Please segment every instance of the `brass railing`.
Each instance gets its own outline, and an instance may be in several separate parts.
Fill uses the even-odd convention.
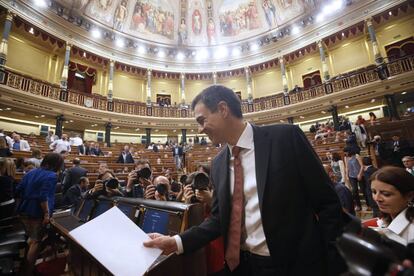
[[[253,103],[242,101],[242,112],[247,113],[278,108],[287,105],[303,102],[311,99],[318,98],[330,93],[337,93],[352,88],[364,85],[379,80],[376,66],[372,65],[365,68],[349,73],[334,77],[329,81],[295,93],[289,93],[287,97],[280,93],[265,97],[254,99]],[[145,116],[181,118],[186,118],[193,117],[193,112],[189,109],[173,106],[167,107],[163,107],[153,104],[149,109],[146,103],[141,102],[113,99],[113,111],[118,113]],[[7,77],[4,84],[10,87],[30,93],[59,101],[61,90],[59,86],[18,73],[11,70],[6,70]],[[71,90],[68,90],[67,101],[72,104],[99,110],[107,110],[108,102],[106,97],[98,94],[87,94]],[[402,58],[392,61],[386,63],[386,68],[389,76],[394,76],[414,70],[414,56],[407,56]]]

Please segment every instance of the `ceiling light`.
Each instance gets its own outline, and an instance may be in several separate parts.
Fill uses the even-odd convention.
[[[304,119],[305,117],[304,116],[300,116],[300,119]]]
[[[286,122],[282,119],[279,121],[282,123]]]
[[[86,57],[86,52],[83,52],[83,57]]]
[[[405,91],[400,94],[404,95],[408,93],[407,92]]]
[[[69,123],[69,121],[65,121],[65,123]]]
[[[92,30],[91,29],[91,34],[93,38],[97,39],[101,38],[101,34],[102,35],[99,29],[95,28]]]
[[[347,105],[344,107],[347,109],[350,107]]]
[[[373,103],[377,100],[375,98],[371,100],[371,103]]]
[[[158,54],[157,54],[159,58],[164,58],[166,55],[164,51],[163,50],[159,50]]]
[[[292,34],[294,35],[298,34],[300,30],[298,26],[294,26],[292,29]]]
[[[115,43],[117,47],[122,48],[125,46],[125,43],[123,39],[119,38],[117,39],[116,39]]]
[[[389,15],[392,16],[392,11],[389,11]]]
[[[346,36],[345,35],[344,31],[343,33],[342,31],[342,37]]]
[[[39,116],[37,115],[33,116],[36,118],[39,118]]]
[[[324,20],[325,16],[323,13],[319,13],[321,14],[318,14],[316,18],[316,22],[322,22]]]
[[[135,131],[139,131],[140,129],[141,128],[136,128]]]
[[[46,116],[42,114],[42,115],[39,116],[42,118],[44,118]]]
[[[194,132],[193,128],[192,130],[191,128],[191,132]]]
[[[253,43],[250,45],[250,49],[253,51],[254,51],[258,50],[259,46],[257,43]]]
[[[240,48],[236,47],[237,48],[233,48],[232,52],[232,56],[235,57],[239,56],[241,53],[241,52]]]
[[[142,45],[141,44],[138,48],[138,53],[141,54],[145,54],[146,52],[146,48]]]
[[[73,120],[69,120],[69,122],[73,123],[74,121]]]
[[[326,114],[326,111],[321,111],[322,114]]]
[[[34,3],[36,6],[44,8],[47,7],[47,4],[45,0],[34,0]]]
[[[176,132],[175,128],[173,131],[174,132]]]
[[[401,104],[403,104],[403,101],[398,102]]]
[[[12,109],[9,107],[8,107],[4,110],[8,110],[8,111]]]
[[[155,132],[158,132],[160,130],[156,129]]]
[[[214,58],[217,59],[225,58],[228,54],[228,49],[226,47],[222,46],[216,49],[214,54]]]
[[[184,60],[185,56],[182,52],[178,52],[176,56],[176,59],[180,61]]]
[[[196,55],[196,59],[199,60],[203,60],[207,59],[209,54],[207,50],[208,49],[203,49],[205,48],[201,49],[198,51],[197,51]]]

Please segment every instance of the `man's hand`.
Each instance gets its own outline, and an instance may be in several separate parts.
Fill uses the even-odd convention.
[[[147,241],[143,243],[145,247],[154,248],[158,248],[162,250],[163,250],[162,254],[167,255],[176,252],[178,248],[176,243],[175,238],[157,233],[150,233],[149,236],[152,239],[149,241]]]
[[[210,207],[211,207],[212,201],[212,192],[209,190],[196,190],[196,194],[195,195],[197,199],[201,202],[202,202],[206,204]]]
[[[192,186],[191,185],[187,185],[185,186],[184,187],[184,197],[185,203],[191,203],[191,199],[194,195],[194,193],[192,189]]]

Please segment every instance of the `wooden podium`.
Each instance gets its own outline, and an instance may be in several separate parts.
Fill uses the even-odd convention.
[[[202,204],[187,204],[176,202],[150,200],[146,200],[138,198],[130,198],[114,197],[112,198],[100,197],[96,200],[83,200],[77,210],[55,215],[51,222],[52,227],[65,238],[68,244],[69,252],[69,257],[68,262],[70,271],[75,275],[113,275],[107,270],[104,265],[100,263],[75,240],[69,234],[69,232],[91,219],[101,214],[115,205],[130,218],[135,223],[142,229],[147,232],[160,232],[167,235],[174,235],[182,232],[192,226],[200,224],[204,218],[204,212]],[[172,254],[168,256],[161,255],[152,265],[148,270],[145,275],[153,276],[170,275],[174,276],[189,275],[206,275],[206,259],[203,248],[195,253],[184,255],[180,255]],[[122,256],[114,256],[114,258],[122,258]]]

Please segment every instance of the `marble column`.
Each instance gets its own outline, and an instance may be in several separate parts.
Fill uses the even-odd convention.
[[[185,92],[185,73],[181,73],[180,76],[180,84],[181,100],[181,107],[185,107],[185,99],[186,101]]]
[[[63,123],[65,119],[63,114],[59,115],[56,118],[55,134],[60,138],[61,138],[63,129]]]
[[[248,98],[248,103],[251,104],[253,103],[252,86],[251,72],[249,67],[246,67],[244,68],[246,81],[246,86]]]
[[[10,11],[8,11],[6,16],[1,44],[0,45],[0,83],[4,83],[6,75],[4,66],[5,67],[7,59],[8,47],[8,40],[12,25],[13,15]]]
[[[111,132],[112,124],[111,122],[107,122],[105,125],[105,142],[107,146],[107,147],[111,147]]]
[[[218,84],[217,79],[217,72],[213,72],[212,74],[213,80],[213,84],[216,85]]]
[[[114,110],[113,97],[113,83],[114,71],[114,67],[115,63],[114,60],[110,60],[109,69],[109,78],[108,87],[107,102],[108,104],[107,109],[108,111],[112,111]]]
[[[388,95],[384,95],[384,96],[386,100],[388,111],[388,115],[390,120],[400,120],[400,116],[399,116],[396,103],[394,94],[386,94]]]
[[[64,64],[62,73],[61,78],[60,85],[61,89],[65,90],[67,89],[67,85],[69,66],[70,56],[71,48],[71,44],[67,43],[66,45],[65,56]]]
[[[147,106],[151,106],[151,83],[152,75],[152,71],[153,70],[149,69],[147,71],[147,87],[146,85],[147,98],[146,100]]]
[[[334,125],[334,130],[337,131],[339,130],[339,119],[337,107],[336,105],[332,105],[329,109],[328,111],[331,112],[332,117]]]
[[[317,44],[319,48],[320,57],[322,65],[322,71],[323,79],[324,81],[328,81],[330,78],[329,69],[326,60],[326,56],[323,44],[321,40],[320,39],[317,43]]]
[[[151,144],[151,128],[147,128],[145,129],[146,131],[146,145],[149,146],[147,145]]]

